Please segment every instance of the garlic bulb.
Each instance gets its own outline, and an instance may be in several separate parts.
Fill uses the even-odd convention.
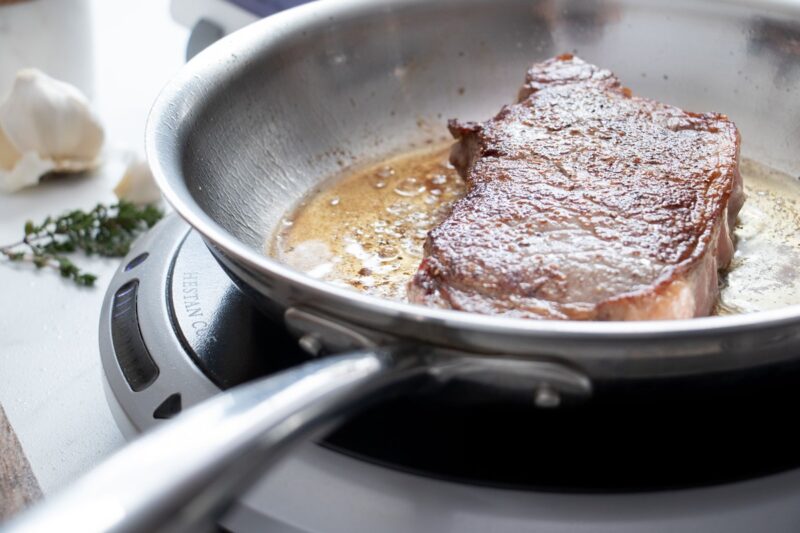
[[[137,158],[128,166],[122,178],[113,191],[120,200],[126,200],[135,204],[140,205],[154,203],[160,200],[161,196],[160,190],[156,184],[149,166],[146,160]]]
[[[54,79],[35,69],[27,69],[19,72],[9,95],[0,106],[0,190],[11,192],[36,184],[41,176],[49,172],[78,172],[94,168],[99,162],[98,156],[103,143],[104,133],[99,121],[93,113],[85,96],[76,88],[68,84]]]

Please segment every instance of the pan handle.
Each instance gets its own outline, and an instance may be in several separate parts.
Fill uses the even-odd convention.
[[[204,402],[128,445],[64,491],[25,513],[1,530],[8,533],[63,531],[102,532],[151,532],[202,531],[211,527],[240,494],[256,481],[281,453],[298,441],[319,435],[339,421],[351,410],[378,396],[419,382],[413,377],[425,375],[419,359],[400,349],[378,348],[318,360],[231,390]]]

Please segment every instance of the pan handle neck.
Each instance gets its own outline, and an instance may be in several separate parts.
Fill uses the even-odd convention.
[[[350,412],[389,392],[396,393],[398,387],[412,387],[418,382],[414,377],[424,375],[418,358],[394,348],[376,348],[321,359],[231,390],[202,403],[128,445],[70,487],[8,524],[2,531],[8,533],[43,531],[130,532],[203,531],[221,517],[229,506],[294,444],[327,433]]]

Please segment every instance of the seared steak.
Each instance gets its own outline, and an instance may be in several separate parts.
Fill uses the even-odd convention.
[[[612,73],[567,54],[532,66],[516,103],[504,107],[495,118],[481,124],[450,121],[450,130],[457,140],[450,159],[467,182],[467,195],[455,203],[449,216],[427,236],[424,259],[409,286],[410,301],[427,305],[511,317],[588,320],[626,320],[687,318],[710,314],[718,296],[718,270],[728,266],[734,249],[730,233],[744,198],[738,164],[740,138],[736,127],[724,114],[693,113],[649,99],[633,96]]]

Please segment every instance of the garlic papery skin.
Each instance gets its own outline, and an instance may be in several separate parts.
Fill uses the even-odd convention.
[[[40,177],[54,170],[55,166],[54,161],[42,159],[36,152],[31,151],[21,154],[13,147],[5,136],[4,132],[0,129],[0,191],[13,192],[35,185],[39,182]]]
[[[99,163],[99,155],[105,134],[99,121],[92,111],[86,98],[79,90],[68,84],[54,79],[35,69],[26,69],[19,72],[9,95],[0,106],[0,189],[11,192],[36,184],[41,176],[49,172],[80,172],[96,167]]]
[[[138,205],[144,205],[158,202],[161,198],[161,194],[160,190],[156,184],[149,166],[146,160],[136,158],[127,168],[121,180],[116,186],[114,190],[115,195],[121,200],[125,200]]]

